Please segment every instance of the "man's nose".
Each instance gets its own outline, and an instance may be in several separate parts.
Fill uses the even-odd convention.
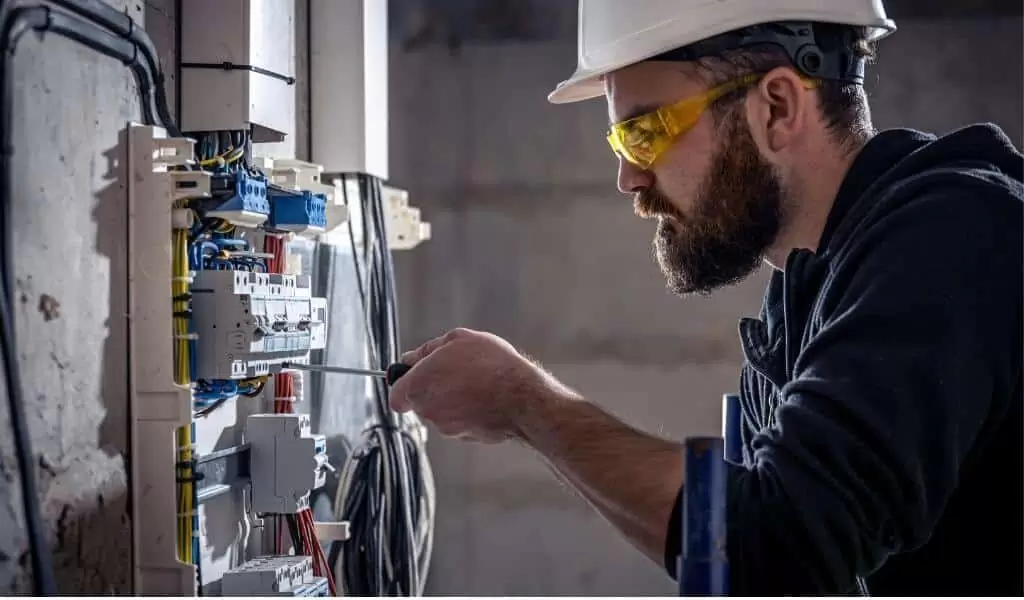
[[[627,195],[633,195],[649,188],[654,185],[654,176],[650,171],[642,169],[619,156],[618,174],[617,177],[617,186],[620,192]]]

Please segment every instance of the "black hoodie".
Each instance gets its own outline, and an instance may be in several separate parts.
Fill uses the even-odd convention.
[[[995,125],[974,125],[939,138],[911,130],[889,130],[875,136],[853,162],[833,205],[817,252],[797,249],[770,281],[760,318],[741,320],[740,335],[746,358],[741,377],[744,465],[729,465],[727,540],[731,595],[838,594],[867,590],[874,595],[1022,595],[1022,512],[1022,304],[1024,236],[1024,158]],[[669,526],[665,566],[673,576],[680,546],[679,500]]]

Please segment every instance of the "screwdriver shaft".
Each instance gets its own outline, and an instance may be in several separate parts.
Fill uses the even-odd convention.
[[[387,378],[387,371],[347,367],[316,365],[301,364],[293,363],[285,363],[280,366],[286,369],[292,369],[313,372],[321,372],[347,374],[359,375],[372,377]]]

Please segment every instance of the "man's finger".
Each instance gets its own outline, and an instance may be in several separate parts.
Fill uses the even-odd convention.
[[[446,344],[460,337],[472,334],[470,330],[460,328],[456,328],[445,333],[444,335],[431,339],[415,349],[404,353],[401,357],[401,362],[409,366],[413,366]]]

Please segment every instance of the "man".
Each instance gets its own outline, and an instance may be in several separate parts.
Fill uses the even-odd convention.
[[[619,157],[618,188],[633,197],[638,215],[658,220],[655,254],[674,292],[703,294],[740,280],[765,261],[774,269],[760,317],[740,321],[740,339],[746,358],[741,374],[743,465],[728,465],[728,550],[731,594],[915,594],[1020,595],[1022,591],[1021,335],[1022,325],[1022,156],[995,126],[972,126],[939,138],[911,130],[873,131],[862,82],[872,43],[895,28],[878,0],[804,1],[633,2],[581,0],[579,70],[549,97],[556,104],[605,95],[612,124],[608,139]],[[632,543],[675,575],[683,468],[681,444],[646,435],[609,416],[492,334],[457,329],[403,356],[414,367],[394,388],[391,402],[396,411],[414,410],[446,434],[487,442],[514,440],[535,449]]]

